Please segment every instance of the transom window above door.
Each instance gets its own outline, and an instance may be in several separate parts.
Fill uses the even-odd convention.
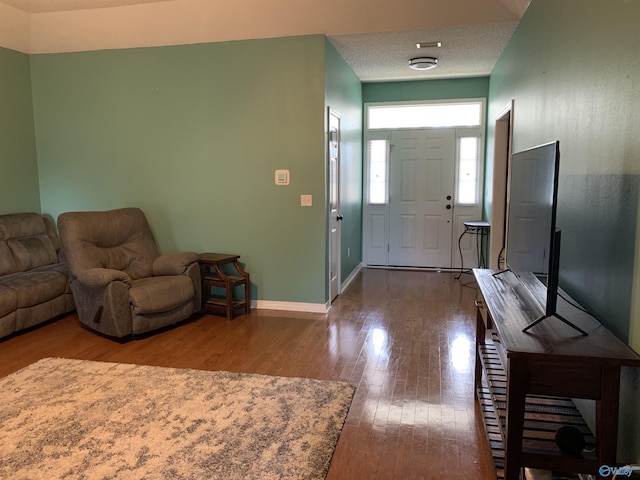
[[[367,126],[368,130],[385,129],[423,128],[468,127],[477,127],[482,125],[483,105],[483,101],[475,100],[471,101],[455,101],[420,103],[401,103],[368,105],[366,109],[367,117]]]

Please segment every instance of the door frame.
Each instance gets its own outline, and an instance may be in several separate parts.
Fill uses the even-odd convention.
[[[328,257],[328,286],[329,302],[333,301],[341,292],[341,194],[340,170],[341,150],[341,115],[329,105],[327,109],[327,133],[326,138],[328,195],[326,209],[327,213]],[[332,157],[335,150],[336,168],[332,168]],[[335,235],[331,234],[334,227],[336,230]],[[333,270],[334,262],[336,268]]]
[[[478,196],[476,205],[455,204],[452,241],[452,269],[459,269],[460,253],[457,247],[461,247],[465,267],[469,264],[467,259],[475,257],[475,243],[468,238],[459,241],[461,234],[464,230],[464,221],[482,219],[484,210],[484,181],[486,149],[486,98],[475,98],[461,99],[452,99],[384,102],[364,102],[363,149],[363,195],[362,242],[363,264],[372,267],[378,266],[389,268],[388,255],[389,239],[387,234],[389,226],[389,205],[388,191],[385,204],[370,204],[368,200],[369,184],[368,145],[371,140],[384,140],[388,142],[387,165],[390,158],[390,141],[391,131],[411,129],[431,129],[450,128],[456,131],[455,181],[458,181],[459,151],[459,139],[462,133],[474,131],[480,132],[476,136],[480,139],[478,173]],[[442,104],[453,105],[463,103],[477,103],[481,104],[480,125],[423,126],[419,127],[398,126],[370,127],[369,112],[370,107],[437,105]],[[387,167],[387,182],[389,177]],[[456,182],[455,189],[459,188]]]
[[[475,263],[477,255],[477,242],[467,235],[463,238],[459,237],[465,229],[464,221],[476,221],[481,219],[483,211],[485,136],[483,127],[452,127],[449,129],[455,131],[454,174],[452,245],[451,265],[450,269],[455,270],[461,268],[461,253],[464,259],[465,268]],[[381,140],[387,142],[387,186],[390,182],[391,132],[398,130],[412,130],[410,129],[383,129],[366,132],[363,142],[363,242],[362,246],[363,256],[363,264],[369,266],[389,267],[389,253],[390,193],[386,191],[386,199],[384,204],[370,204],[368,199],[369,187],[368,182],[369,170],[368,145],[370,141]],[[458,204],[457,193],[458,186],[460,154],[459,143],[460,139],[467,137],[477,137],[479,141],[478,148],[478,193],[477,204]],[[415,130],[441,130],[432,128],[414,129]],[[433,267],[439,270],[448,267]]]
[[[508,190],[508,178],[510,167],[510,160],[512,153],[514,100],[512,99],[498,114],[495,118],[493,164],[492,202],[491,207],[491,227],[489,239],[489,268],[502,269],[507,265],[501,260],[504,253],[506,228],[506,210]]]

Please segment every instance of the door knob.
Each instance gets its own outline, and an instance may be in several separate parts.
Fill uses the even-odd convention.
[[[452,197],[453,196],[449,195],[446,197],[446,201],[447,199],[448,201],[452,199]]]
[[[447,204],[446,207],[446,209],[450,210],[452,207],[450,204]]]
[[[336,220],[341,221],[342,221],[344,217],[341,215],[337,215],[336,218]]]

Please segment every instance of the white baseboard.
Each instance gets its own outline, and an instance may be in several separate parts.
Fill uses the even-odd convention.
[[[344,292],[346,289],[353,281],[358,275],[361,271],[363,267],[363,263],[361,263],[357,265],[357,266],[345,280],[341,285],[340,288],[340,293]]]
[[[251,305],[253,309],[289,311],[290,312],[296,312],[317,313],[326,314],[329,310],[331,305],[330,301],[325,304],[294,302],[289,302],[262,300],[252,300]],[[363,264],[361,262],[340,286],[340,292],[343,292],[357,276],[363,268]]]
[[[324,314],[328,312],[330,305],[329,303],[325,304],[304,303],[298,302],[284,302],[278,301],[259,300],[251,302],[254,309],[275,310],[297,312],[320,313]]]

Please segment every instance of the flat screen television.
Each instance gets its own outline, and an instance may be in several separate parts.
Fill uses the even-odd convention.
[[[559,165],[560,157],[559,140],[521,151],[513,154],[510,170],[510,180],[507,210],[506,261],[508,269],[518,276],[518,272],[530,272],[546,278],[547,293],[542,315],[524,329],[526,331],[546,318],[555,317],[587,336],[587,333],[569,322],[557,313],[558,280],[561,234],[556,225]]]

